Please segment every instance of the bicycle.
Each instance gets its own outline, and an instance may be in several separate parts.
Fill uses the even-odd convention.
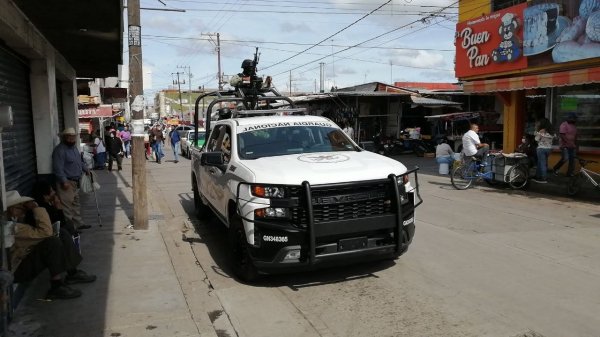
[[[482,162],[475,158],[473,158],[453,169],[451,176],[451,182],[454,187],[459,190],[464,190],[470,187],[475,180],[483,180],[492,185],[498,184],[496,179],[495,181],[495,171],[488,169],[491,165],[491,161]],[[507,171],[503,181],[509,184],[510,187],[514,189],[520,189],[525,187],[528,182],[529,175],[529,171],[525,164],[518,164],[514,165]]]
[[[596,189],[600,190],[600,173],[595,172],[585,168],[586,165],[592,163],[598,163],[597,161],[582,159],[584,158],[575,158],[579,161],[580,167],[579,172],[569,179],[567,189],[567,193],[572,196],[579,192],[586,178]],[[598,181],[593,177],[597,177]]]

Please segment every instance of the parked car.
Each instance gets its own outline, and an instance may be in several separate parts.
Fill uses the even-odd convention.
[[[186,157],[191,158],[190,151],[190,147],[194,146],[194,132],[193,128],[192,130],[186,130],[181,139],[181,155]],[[201,147],[204,145],[205,139],[205,129],[198,129],[198,137],[200,139],[196,142],[196,146]]]
[[[187,131],[192,130],[193,132],[194,128],[194,125],[180,125],[175,128],[175,129],[179,134],[180,138],[184,138]]]

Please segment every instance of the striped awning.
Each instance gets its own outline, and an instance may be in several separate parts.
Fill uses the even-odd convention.
[[[522,76],[499,79],[463,82],[464,93],[476,93],[497,92],[539,88],[555,87],[576,85],[592,83],[600,83],[600,68],[593,68],[574,70],[546,74]]]

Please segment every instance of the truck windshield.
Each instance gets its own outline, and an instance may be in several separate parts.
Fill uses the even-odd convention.
[[[254,159],[266,157],[304,153],[346,151],[357,151],[359,150],[341,130],[333,127],[311,126],[291,126],[289,127],[263,128],[256,130],[244,132],[237,135],[238,149],[238,154],[241,159]]]

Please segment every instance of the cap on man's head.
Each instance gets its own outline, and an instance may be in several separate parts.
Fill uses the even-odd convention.
[[[19,192],[15,190],[8,190],[10,191],[6,191],[6,208],[11,207],[25,202],[32,201],[35,199],[29,197],[23,196],[21,196]]]
[[[567,119],[570,120],[576,120],[578,118],[576,113],[574,112],[569,112],[567,115]]]
[[[69,127],[69,128],[64,129],[62,133],[60,134],[65,135],[77,135],[77,134],[74,128],[73,127]]]

